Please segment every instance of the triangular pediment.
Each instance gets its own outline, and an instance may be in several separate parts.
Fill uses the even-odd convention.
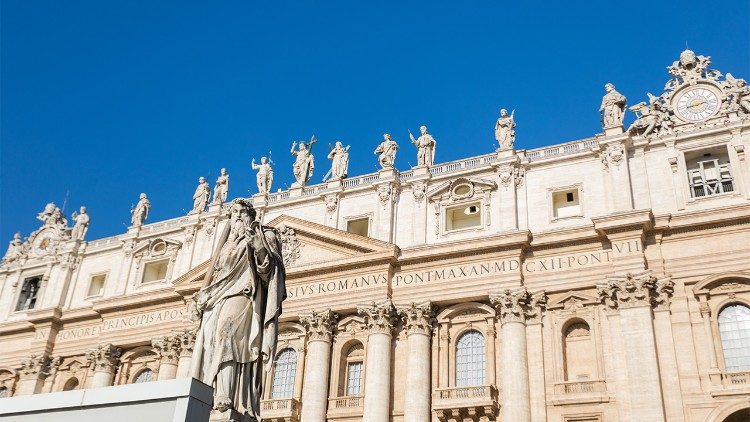
[[[592,296],[575,292],[568,292],[568,293],[549,301],[547,305],[547,309],[574,309],[589,305],[597,304],[598,302],[597,298]]]

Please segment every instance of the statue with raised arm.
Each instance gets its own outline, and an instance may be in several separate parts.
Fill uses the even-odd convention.
[[[601,105],[599,111],[602,115],[602,120],[603,128],[605,129],[622,126],[626,104],[626,97],[619,93],[611,83],[606,83],[605,88],[606,94],[603,96]]]
[[[384,141],[374,150],[374,154],[379,154],[378,161],[383,169],[390,169],[394,167],[395,161],[395,157],[398,149],[398,145],[392,138],[390,134],[386,133],[383,135]]]
[[[285,274],[280,236],[274,228],[264,226],[256,221],[256,214],[250,199],[238,198],[231,202],[229,220],[215,249],[202,287],[193,297],[195,304],[193,317],[200,320],[191,363],[191,375],[214,388],[212,419],[248,422],[261,420],[260,407],[266,371],[270,370],[276,351],[279,315],[282,311],[282,303],[286,297]]]
[[[501,150],[513,149],[515,140],[515,130],[516,124],[514,118],[514,111],[509,116],[506,109],[500,109],[500,116],[496,122],[495,131],[495,137],[499,144]]]
[[[206,181],[204,177],[199,177],[199,182],[197,186],[193,196],[194,204],[192,209],[190,212],[191,214],[204,212],[208,204],[209,199],[211,191],[209,185]]]
[[[25,252],[24,244],[21,237],[21,235],[18,231],[14,236],[13,240],[9,244],[8,248],[2,260],[2,264],[8,264],[18,260],[18,259],[22,258]]]
[[[292,185],[292,187],[303,187],[308,183],[313,173],[314,167],[314,157],[312,153],[312,146],[317,141],[314,135],[308,143],[301,141],[299,144],[298,150],[294,150],[298,142],[293,143],[290,153],[296,157],[293,167],[293,172],[296,180]]]
[[[418,154],[417,155],[417,166],[431,166],[434,162],[436,146],[436,140],[427,132],[427,127],[423,125],[420,129],[421,134],[419,138],[415,139],[413,135],[409,132],[411,142],[416,146]]]
[[[139,197],[139,200],[135,207],[131,209],[131,220],[132,226],[137,227],[142,226],[147,218],[151,206],[146,194],[142,192]]]
[[[251,167],[253,170],[257,170],[256,179],[258,190],[261,195],[268,195],[272,189],[273,175],[273,169],[266,156],[261,157],[261,165],[256,164],[255,159],[252,159],[251,163]]]
[[[90,218],[87,212],[87,208],[84,206],[80,206],[80,213],[73,212],[72,217],[74,224],[71,232],[71,236],[73,240],[83,240],[88,229],[90,222]]]
[[[340,141],[337,141],[329,153],[327,159],[332,160],[331,175],[331,179],[339,179],[347,177],[348,173],[349,153],[350,145],[344,148]]]
[[[214,192],[213,204],[220,204],[225,203],[228,195],[229,180],[229,176],[225,167],[220,170],[220,174],[216,181],[215,185]]]

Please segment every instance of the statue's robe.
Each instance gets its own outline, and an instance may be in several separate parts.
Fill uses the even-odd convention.
[[[214,273],[211,283],[198,293],[198,302],[206,302],[193,353],[192,376],[215,388],[219,371],[224,363],[235,364],[234,378],[230,392],[234,410],[260,420],[260,402],[262,390],[264,359],[269,368],[275,356],[278,326],[278,318],[282,311],[281,304],[286,297],[285,276],[280,240],[273,229],[259,226],[266,255],[262,258],[252,247],[249,231],[235,239],[225,240],[212,261]]]

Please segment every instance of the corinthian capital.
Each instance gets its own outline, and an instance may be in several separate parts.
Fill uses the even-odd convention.
[[[331,342],[336,323],[338,319],[338,315],[329,309],[322,311],[314,311],[300,316],[300,321],[305,327],[309,336],[307,341],[324,341]]]
[[[45,378],[49,375],[50,367],[52,360],[48,354],[32,354],[30,357],[21,361],[20,374],[20,378]]]
[[[408,335],[415,334],[420,334],[431,335],[435,318],[434,317],[434,307],[431,302],[428,301],[423,303],[419,304],[413,302],[409,305],[403,306],[399,306],[397,309],[398,313],[402,320]]]
[[[509,322],[518,322],[525,323],[527,319],[539,320],[540,319],[547,300],[546,294],[542,291],[534,294],[529,293],[525,288],[516,291],[512,291],[508,289],[499,294],[490,294],[490,301],[493,305],[502,324]]]
[[[397,320],[395,308],[391,301],[389,299],[379,302],[374,302],[368,305],[361,305],[357,307],[358,314],[364,317],[366,326],[371,334],[379,333],[391,335]]]
[[[194,329],[192,330],[186,330],[178,333],[174,336],[180,341],[180,356],[192,356],[192,352],[195,344],[196,336],[196,330]]]
[[[114,373],[119,363],[119,359],[122,351],[111,344],[107,344],[105,345],[101,345],[87,352],[87,360],[93,364],[93,369],[96,371],[105,371]]]
[[[659,280],[651,274],[651,270],[635,274],[629,273],[623,276],[609,276],[605,283],[597,286],[600,299],[605,305],[613,309],[652,305],[658,308],[663,309],[669,306],[669,299],[673,292],[673,283],[670,277],[665,277]]]
[[[167,336],[157,339],[152,340],[152,346],[157,354],[160,358],[162,363],[166,363],[177,364],[181,350],[181,343],[180,338],[176,335],[172,336]]]

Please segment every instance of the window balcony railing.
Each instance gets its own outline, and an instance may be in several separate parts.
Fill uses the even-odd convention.
[[[721,375],[722,381],[722,385],[726,388],[750,388],[750,372],[747,371],[743,372],[723,372]]]
[[[287,399],[274,399],[261,401],[261,414],[263,421],[278,422],[299,422],[300,407],[299,402],[295,399],[289,398]]]
[[[485,416],[492,420],[496,417],[499,406],[499,393],[497,388],[492,385],[484,385],[480,386],[452,387],[436,389],[433,394],[433,408],[438,418],[441,422],[453,420],[464,420],[472,415],[479,417]]]
[[[360,395],[356,396],[346,396],[329,398],[328,403],[327,420],[337,420],[341,418],[348,420],[352,418],[358,418],[362,416],[364,405],[364,396]]]
[[[584,381],[568,381],[555,384],[555,394],[561,395],[595,393],[601,393],[606,392],[606,385],[604,380],[588,380]]]

